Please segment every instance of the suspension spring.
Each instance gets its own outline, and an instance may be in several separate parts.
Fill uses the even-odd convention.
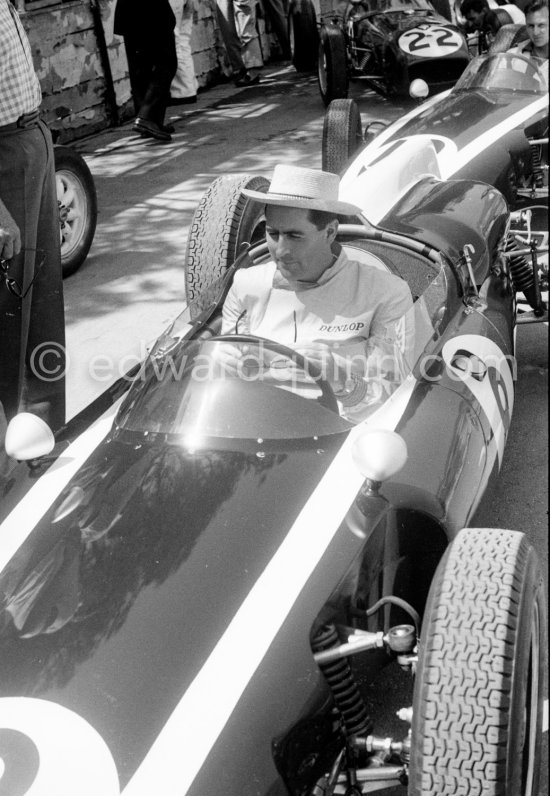
[[[524,255],[519,254],[508,258],[513,284],[516,291],[524,291],[533,286],[534,282],[533,268]],[[509,234],[505,246],[505,252],[509,253],[519,249],[517,241]]]
[[[319,666],[329,685],[336,705],[342,717],[346,731],[350,735],[366,735],[372,731],[372,723],[352,672],[347,657],[326,663],[320,663]],[[331,623],[320,628],[312,642],[312,648],[315,653],[339,646],[340,642],[335,626]]]

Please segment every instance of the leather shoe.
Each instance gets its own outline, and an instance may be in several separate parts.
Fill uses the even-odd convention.
[[[160,129],[164,132],[172,135],[175,131],[175,127],[170,124],[166,125],[159,125]],[[140,130],[140,136],[143,138],[148,138],[153,137],[151,132],[147,132],[143,130]]]
[[[239,87],[243,87],[257,84],[260,82],[260,78],[259,73],[253,76],[247,71],[238,74],[235,78],[234,82],[235,86]]]
[[[170,133],[163,127],[152,121],[138,117],[134,122],[133,129],[137,132],[154,138],[161,141],[171,141],[172,139]]]

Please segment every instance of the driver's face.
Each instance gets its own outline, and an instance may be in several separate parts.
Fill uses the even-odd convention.
[[[270,254],[281,274],[291,281],[315,282],[332,263],[333,259],[331,245],[335,238],[338,225],[336,219],[320,230],[310,221],[307,210],[269,205],[266,208],[266,238]]]
[[[483,12],[477,12],[471,9],[466,15],[466,19],[472,28],[477,29],[481,29],[483,20]]]
[[[548,9],[541,9],[527,14],[526,21],[527,32],[530,39],[535,47],[541,48],[548,45],[549,41],[549,13]]]

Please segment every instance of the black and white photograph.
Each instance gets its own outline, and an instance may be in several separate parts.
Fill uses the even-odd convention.
[[[548,240],[549,14],[547,0],[0,0],[0,796],[548,796]]]

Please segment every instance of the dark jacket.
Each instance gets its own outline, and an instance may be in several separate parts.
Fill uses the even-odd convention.
[[[168,0],[117,0],[114,19],[114,33],[118,35],[149,35],[153,36],[172,31],[176,23],[175,17]]]

